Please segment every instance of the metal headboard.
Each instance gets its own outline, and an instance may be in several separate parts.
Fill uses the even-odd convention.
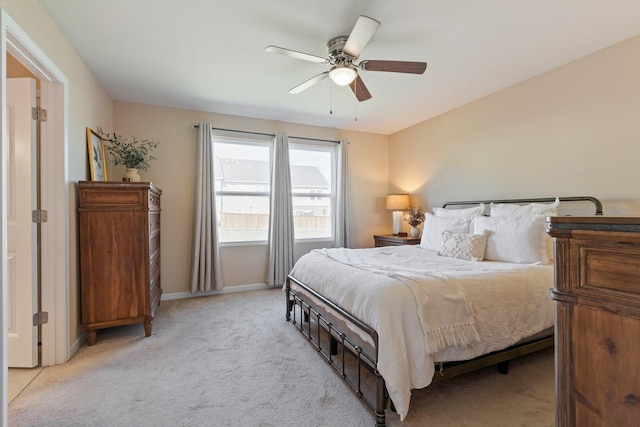
[[[548,198],[515,199],[495,200],[467,201],[445,202],[442,207],[446,208],[448,206],[473,205],[483,203],[487,204],[492,203],[513,203],[517,204],[534,203],[553,203],[556,199],[556,197],[552,197]],[[571,197],[557,197],[562,202],[578,202],[585,201],[593,203],[595,207],[595,215],[603,215],[602,204],[597,198],[590,196],[575,196]]]

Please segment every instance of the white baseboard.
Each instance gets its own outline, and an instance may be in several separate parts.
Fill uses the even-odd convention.
[[[69,359],[71,359],[85,342],[86,340],[86,332],[82,330],[76,340],[74,340],[69,349]]]
[[[206,296],[215,295],[232,293],[249,291],[267,289],[271,289],[275,288],[264,283],[259,283],[257,284],[242,285],[225,287],[223,289],[205,292],[198,292],[194,293],[188,292],[163,293],[161,297],[161,301],[164,301],[190,298]]]

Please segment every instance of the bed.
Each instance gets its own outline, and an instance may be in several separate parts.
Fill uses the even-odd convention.
[[[547,293],[553,286],[553,258],[545,228],[546,216],[557,215],[560,203],[587,202],[595,205],[595,214],[602,214],[601,202],[592,197],[551,198],[449,202],[426,216],[420,245],[354,249],[339,248],[314,250],[300,258],[292,270],[285,286],[287,317],[375,414],[376,426],[385,426],[386,408],[390,406],[403,420],[409,411],[411,390],[425,387],[436,381],[486,366],[496,365],[506,373],[508,360],[553,345],[554,306]]]

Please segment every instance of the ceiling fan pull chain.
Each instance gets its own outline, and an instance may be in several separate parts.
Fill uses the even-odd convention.
[[[358,102],[356,101],[357,99],[357,87],[358,85],[354,83],[354,94],[356,97],[354,101],[354,122],[356,122],[358,121],[357,116],[357,106]]]
[[[332,86],[333,86],[331,82],[329,82],[330,101],[330,110],[329,112],[331,116],[333,114],[332,107]]]

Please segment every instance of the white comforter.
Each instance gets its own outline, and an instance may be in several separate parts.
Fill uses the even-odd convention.
[[[408,412],[411,390],[428,386],[434,376],[434,363],[441,361],[466,360],[493,351],[502,349],[552,326],[554,319],[553,304],[547,293],[553,285],[553,266],[491,262],[475,262],[439,256],[432,251],[414,245],[352,250],[343,248],[316,250],[300,258],[290,275],[314,289],[376,330],[379,336],[378,370],[384,378],[389,393],[402,421]]]

